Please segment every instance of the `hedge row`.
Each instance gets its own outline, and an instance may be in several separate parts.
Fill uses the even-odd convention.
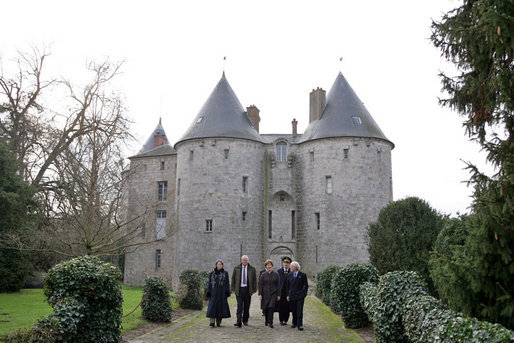
[[[370,282],[374,283],[378,282],[378,271],[372,264],[354,263],[345,266],[339,269],[334,275],[332,279],[330,294],[330,303],[334,312],[341,315],[346,327],[349,328],[359,328],[368,325],[368,318],[361,305],[359,297],[360,285],[366,282]]]
[[[148,320],[154,322],[171,322],[172,310],[169,292],[170,291],[163,279],[159,276],[151,276],[146,279],[143,289],[143,294],[142,305],[141,303],[143,317]]]
[[[317,274],[316,295],[319,298],[328,306],[330,306],[330,291],[333,277],[337,271],[341,269],[341,266],[330,265],[323,270]]]
[[[474,318],[464,317],[460,314],[449,310],[437,299],[429,295],[421,278],[416,272],[397,271],[385,274],[380,278],[377,287],[370,283],[362,283],[360,294],[361,304],[374,326],[376,343],[405,342],[415,343],[420,342],[442,342],[446,343],[461,342],[477,343],[481,342],[502,343],[509,343],[514,341],[514,332],[499,325],[479,321]]]

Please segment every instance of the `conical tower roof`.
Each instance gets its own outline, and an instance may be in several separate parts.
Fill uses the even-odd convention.
[[[138,153],[138,155],[144,154],[163,145],[168,145],[169,147],[168,140],[166,134],[162,125],[161,119],[159,119],[159,123],[154,130]]]
[[[319,119],[311,122],[303,134],[299,141],[300,143],[312,140],[333,137],[366,137],[382,139],[391,143],[386,137],[356,94],[340,71],[328,94],[326,104]]]
[[[192,139],[221,137],[246,139],[261,142],[261,137],[250,121],[246,112],[231,87],[223,73],[222,77],[202,107],[191,125],[181,139],[176,142],[175,147],[181,142]]]

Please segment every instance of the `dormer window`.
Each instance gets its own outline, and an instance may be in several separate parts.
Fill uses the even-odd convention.
[[[287,159],[287,144],[283,142],[281,142],[276,145],[276,161],[286,161]]]
[[[199,117],[197,121],[196,120],[196,124],[198,124],[202,122],[203,118],[204,117]]]
[[[352,116],[352,118],[353,124],[357,125],[361,125],[362,123],[361,118],[358,116]]]

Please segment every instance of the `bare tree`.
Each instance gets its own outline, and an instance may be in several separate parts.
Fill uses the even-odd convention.
[[[21,165],[19,173],[34,186],[43,204],[43,211],[37,229],[31,233],[33,245],[26,246],[27,240],[13,235],[0,241],[2,245],[10,244],[36,251],[48,251],[67,256],[87,254],[110,255],[140,244],[134,241],[138,228],[137,221],[143,221],[150,208],[144,207],[139,214],[132,214],[129,222],[125,221],[121,211],[123,183],[122,173],[124,166],[123,149],[132,137],[128,132],[129,124],[121,96],[109,89],[112,80],[118,75],[122,63],[100,62],[86,65],[92,76],[90,82],[80,87],[68,80],[44,78],[45,62],[50,54],[34,49],[30,54],[20,53],[16,60],[17,72],[13,76],[0,75],[0,137],[6,141]]]

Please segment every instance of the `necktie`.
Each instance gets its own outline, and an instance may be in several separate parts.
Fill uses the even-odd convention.
[[[297,276],[297,272],[295,272],[294,275],[295,279]]]
[[[246,272],[246,268],[244,265],[243,267],[243,284],[247,284]]]

